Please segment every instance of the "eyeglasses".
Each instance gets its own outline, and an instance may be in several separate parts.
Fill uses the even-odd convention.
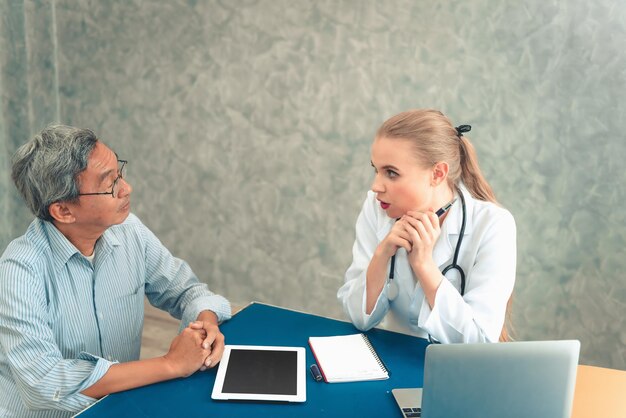
[[[79,193],[78,196],[105,195],[111,195],[114,199],[116,196],[116,187],[120,178],[126,178],[126,166],[128,162],[127,160],[118,160],[118,174],[111,187],[111,191],[105,192]]]

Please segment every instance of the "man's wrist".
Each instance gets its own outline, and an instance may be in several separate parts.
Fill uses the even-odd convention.
[[[209,322],[217,325],[219,322],[218,318],[216,313],[210,310],[202,310],[198,315],[196,320],[204,322]]]
[[[161,363],[160,369],[164,371],[166,375],[166,380],[182,377],[182,375],[174,363],[168,355],[170,353],[166,353],[165,355],[156,358],[156,362],[157,361]]]

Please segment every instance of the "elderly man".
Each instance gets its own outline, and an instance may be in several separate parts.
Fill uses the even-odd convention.
[[[24,234],[9,245],[0,260],[0,417],[65,417],[86,407],[104,395],[190,374],[218,363],[223,353],[224,339],[218,328],[219,322],[230,318],[230,304],[226,299],[211,292],[205,284],[199,282],[187,263],[173,256],[138,218],[130,213],[131,186],[124,176],[127,162],[121,159],[89,130],[65,126],[51,126],[17,150],[13,160],[12,177],[17,188],[36,217]],[[152,304],[190,325],[174,339],[168,353],[158,358],[139,360],[143,315],[144,293]]]

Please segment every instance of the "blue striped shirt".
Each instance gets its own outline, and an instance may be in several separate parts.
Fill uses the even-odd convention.
[[[11,242],[0,260],[0,417],[67,417],[93,403],[94,399],[80,393],[100,379],[115,362],[133,361],[139,359],[143,322],[143,301],[145,293],[152,305],[167,311],[185,324],[194,320],[202,310],[213,310],[221,321],[230,319],[230,304],[226,299],[209,291],[207,285],[199,282],[187,263],[172,256],[152,232],[131,213],[124,223],[108,228],[96,243],[93,264],[85,257],[50,223],[37,219],[33,221],[23,236]]]

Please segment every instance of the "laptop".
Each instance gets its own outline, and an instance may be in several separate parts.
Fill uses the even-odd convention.
[[[562,341],[545,341],[467,344],[432,344],[426,348],[423,389],[393,389],[392,392],[404,417],[439,418],[461,417],[468,418],[570,418],[574,393],[580,342],[575,340]]]

